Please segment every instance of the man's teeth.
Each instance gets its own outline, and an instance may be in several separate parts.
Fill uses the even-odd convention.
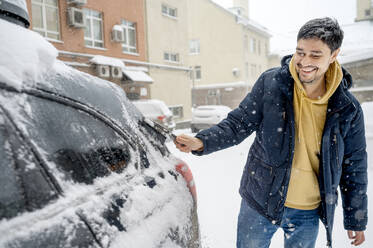
[[[310,68],[306,69],[301,69],[306,72],[310,72],[314,70],[316,68]]]

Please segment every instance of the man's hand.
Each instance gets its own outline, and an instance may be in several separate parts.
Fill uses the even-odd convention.
[[[351,231],[349,230],[347,231],[349,239],[350,239],[354,240],[350,243],[353,245],[357,246],[361,244],[365,241],[364,231]]]
[[[196,151],[203,150],[203,143],[200,139],[183,134],[178,136],[177,136],[174,142],[176,146],[180,151],[188,153],[192,151]]]

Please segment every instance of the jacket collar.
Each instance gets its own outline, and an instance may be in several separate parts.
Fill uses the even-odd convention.
[[[342,67],[343,76],[342,81],[334,93],[330,98],[328,104],[328,113],[333,113],[339,111],[351,103],[352,103],[352,99],[347,93],[348,89],[352,86],[352,78],[350,74]],[[280,82],[279,87],[282,92],[288,99],[292,104],[293,98],[293,94],[294,80],[291,75],[289,68],[289,64],[292,57],[292,55],[286,55],[281,61],[280,76],[282,80]]]

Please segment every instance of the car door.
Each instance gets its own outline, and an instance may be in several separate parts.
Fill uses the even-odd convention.
[[[40,162],[33,149],[28,145],[20,131],[13,121],[5,111],[3,105],[0,105],[0,189],[0,247],[26,247],[30,248],[49,247],[99,247],[99,246],[89,228],[80,217],[70,212],[63,212],[64,208],[57,208],[60,195],[60,190],[56,185],[49,173]]]

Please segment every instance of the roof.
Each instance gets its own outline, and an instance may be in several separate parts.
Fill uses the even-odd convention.
[[[128,78],[135,82],[141,82],[152,83],[153,81],[153,80],[149,75],[142,71],[138,70],[129,70],[125,68],[121,70]]]
[[[224,7],[215,2],[211,0],[206,0],[208,1],[212,4],[216,6],[222,10],[236,18],[236,20],[237,24],[241,24],[248,28],[260,33],[265,36],[270,37],[272,36],[267,28],[252,20],[248,18],[241,16],[237,15],[233,10],[224,8]]]

